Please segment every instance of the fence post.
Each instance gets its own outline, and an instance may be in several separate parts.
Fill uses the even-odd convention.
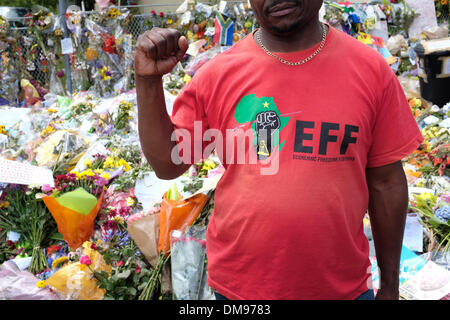
[[[64,38],[68,38],[68,32],[66,20],[65,16],[66,10],[66,1],[64,0],[59,0],[59,15],[61,23],[63,27],[63,30]],[[67,83],[67,88],[70,94],[72,95],[72,84],[71,73],[69,55],[65,55],[65,71]]]

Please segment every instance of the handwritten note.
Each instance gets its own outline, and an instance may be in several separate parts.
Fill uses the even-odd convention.
[[[6,183],[27,185],[36,184],[41,186],[47,184],[52,187],[54,187],[54,180],[52,172],[50,169],[43,167],[35,166],[28,164],[10,160],[4,159],[0,159],[0,183]]]
[[[71,38],[65,38],[61,40],[61,46],[62,54],[72,54],[74,51],[72,40]]]

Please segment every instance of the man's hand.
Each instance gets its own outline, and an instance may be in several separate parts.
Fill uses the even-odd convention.
[[[139,136],[143,153],[157,175],[161,179],[173,179],[181,175],[189,168],[189,164],[176,165],[172,158],[172,151],[176,144],[171,139],[174,128],[166,109],[165,99],[162,78],[164,74],[169,73],[185,54],[188,48],[187,39],[174,29],[166,29],[154,28],[140,35],[136,46],[135,61],[135,67],[136,89],[138,105],[138,124]]]
[[[188,49],[188,44],[186,38],[180,34],[180,32],[174,29],[163,29],[155,27],[139,36],[136,46],[135,61],[135,72],[137,76],[146,78],[159,77],[170,72],[183,57]]]

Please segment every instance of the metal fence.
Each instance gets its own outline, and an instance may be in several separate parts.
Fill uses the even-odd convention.
[[[164,4],[132,5],[119,6],[119,10],[122,8],[128,8],[132,14],[132,19],[128,25],[124,28],[124,32],[131,34],[134,40],[137,40],[138,36],[150,28],[148,21],[151,16],[151,10],[160,11],[167,11],[164,9],[178,7],[181,3],[166,3]],[[43,54],[42,49],[38,46],[33,47],[34,56],[36,57],[36,61],[32,62],[34,65],[34,69],[27,71],[33,79],[43,85],[48,84],[50,79],[50,74],[42,64],[43,63],[37,63],[37,58]],[[11,31],[12,35],[17,39],[19,44],[23,43],[23,37],[33,37],[26,26],[21,28],[12,28]],[[29,56],[31,47],[20,45],[21,53],[22,56]],[[239,0],[237,1],[227,1],[230,3],[247,3],[247,0]],[[88,14],[96,12],[94,11],[84,11],[83,9],[82,14]],[[43,38],[45,44],[48,40],[44,32]],[[214,4],[210,1],[202,1],[202,3],[209,4]]]

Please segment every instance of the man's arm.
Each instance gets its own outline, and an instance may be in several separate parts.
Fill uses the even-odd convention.
[[[172,151],[176,144],[171,138],[173,131],[173,125],[166,109],[162,78],[164,74],[169,73],[184,55],[188,47],[186,39],[177,31],[173,29],[164,29],[154,28],[140,36],[136,45],[135,64],[135,73],[138,110],[138,124],[139,136],[143,153],[159,178],[166,179],[173,179],[181,175],[189,168],[189,164],[175,165],[171,159]]]
[[[399,277],[400,259],[406,215],[408,206],[408,190],[406,177],[400,161],[385,166],[374,168],[368,168],[366,171],[366,176],[369,192],[369,213],[372,231],[376,253],[377,263],[380,269],[380,288],[375,299],[384,300],[399,300]]]

